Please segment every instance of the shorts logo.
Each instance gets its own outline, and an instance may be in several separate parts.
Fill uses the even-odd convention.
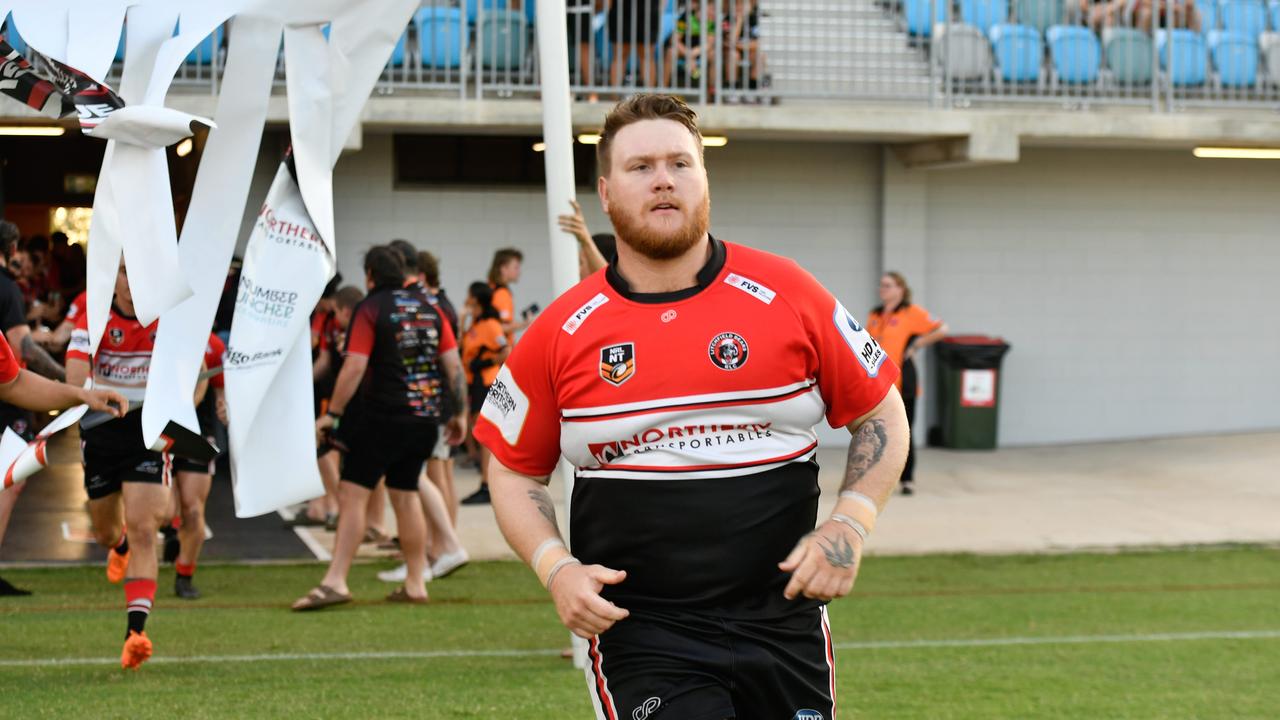
[[[708,351],[709,357],[713,364],[722,369],[728,371],[737,370],[747,362],[749,349],[746,341],[741,335],[731,332],[724,332],[714,337],[709,344]]]
[[[816,710],[803,709],[797,711],[792,720],[824,720],[824,716]]]
[[[124,336],[123,330],[119,328],[111,328],[108,333],[112,344],[119,345],[123,342]]]
[[[632,715],[633,720],[647,720],[653,713],[657,711],[661,704],[660,698],[656,697],[650,697],[639,706],[634,709]]]
[[[631,378],[635,372],[634,343],[621,343],[602,348],[600,358],[600,376],[605,380],[614,385],[619,386]]]

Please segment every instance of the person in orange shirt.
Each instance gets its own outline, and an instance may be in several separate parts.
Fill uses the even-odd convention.
[[[469,329],[464,333],[462,361],[468,385],[469,408],[473,421],[478,415],[489,391],[510,351],[510,347],[498,309],[493,305],[496,293],[484,282],[476,282],[471,284],[464,308],[469,321]],[[464,504],[483,504],[489,502],[489,490],[487,485],[489,452],[483,445],[479,445],[479,459],[481,475],[481,486],[473,495],[463,500]]]
[[[942,339],[948,333],[947,325],[933,316],[922,307],[911,303],[911,291],[904,277],[898,272],[886,272],[879,282],[880,305],[871,311],[865,328],[901,370],[898,386],[904,400],[909,427],[914,425],[915,400],[920,393],[918,374],[913,359],[920,350]],[[903,495],[911,495],[914,491],[914,450],[909,448],[907,460],[899,480]]]

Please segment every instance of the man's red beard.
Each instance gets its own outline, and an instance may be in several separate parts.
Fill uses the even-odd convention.
[[[681,256],[696,244],[709,230],[710,199],[709,192],[704,194],[702,201],[683,225],[672,231],[660,231],[647,227],[640,216],[612,203],[608,212],[618,239],[640,254],[652,260],[670,260]],[[643,209],[640,213],[649,213],[649,209]]]

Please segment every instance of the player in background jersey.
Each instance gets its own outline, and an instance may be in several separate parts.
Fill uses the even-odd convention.
[[[341,333],[337,320],[336,296],[342,280],[341,274],[337,273],[326,285],[311,315],[310,332],[312,356],[314,413],[317,418],[323,415],[325,411],[323,404],[331,394],[338,367],[332,361],[333,339]],[[326,455],[333,449],[326,444],[320,448],[317,454],[317,462],[325,491],[324,495],[308,502],[304,510],[298,512],[293,519],[285,523],[287,527],[308,526],[323,526],[336,527],[337,501],[337,454],[332,455],[331,462],[326,462]],[[331,352],[325,352],[326,342]]]
[[[64,317],[57,327],[50,331],[32,331],[32,336],[44,347],[55,352],[63,350],[68,344],[77,320],[86,311],[87,293],[83,290],[72,301],[68,307]]]
[[[175,579],[174,592],[177,597],[188,600],[200,599],[201,594],[194,584],[194,576],[199,556],[205,540],[205,508],[215,471],[216,459],[205,463],[179,457],[174,460],[177,505],[179,513],[176,529],[178,551],[175,561]],[[197,385],[195,401],[201,433],[212,445],[215,439],[215,426],[220,416],[225,417],[224,379],[221,372],[225,347],[221,339],[211,333],[205,349],[202,377]]]
[[[555,300],[517,343],[488,394],[475,435],[493,452],[489,470],[495,512],[505,538],[549,590],[564,626],[590,641],[589,685],[598,718],[638,717],[656,712],[675,718],[835,718],[834,656],[824,604],[852,590],[865,539],[896,484],[908,447],[906,419],[892,362],[832,294],[793,261],[709,236],[710,196],[696,116],[680,99],[640,94],[620,103],[607,116],[598,152],[600,200],[618,235],[616,261]],[[834,514],[819,523],[815,424],[824,420],[851,433],[847,464]],[[547,483],[562,454],[577,469],[570,516],[573,554],[563,545]]]
[[[294,610],[311,610],[351,601],[346,579],[364,530],[362,511],[372,490],[384,477],[396,516],[400,541],[408,567],[405,583],[386,598],[392,602],[425,603],[424,572],[426,568],[425,527],[418,490],[423,466],[433,447],[441,423],[453,444],[460,442],[465,431],[466,416],[461,413],[442,419],[440,387],[447,381],[461,399],[467,396],[454,336],[423,294],[405,285],[406,270],[398,253],[387,247],[376,247],[367,252],[364,263],[369,294],[356,310],[347,337],[345,359],[326,415],[316,422],[318,436],[336,429],[344,434],[348,447],[339,491],[340,513],[333,559],[320,585],[292,604]],[[358,390],[362,395],[358,409],[349,417],[345,416]]]
[[[156,535],[168,512],[172,469],[172,456],[147,449],[142,437],[140,412],[135,412],[82,431],[82,446],[90,514],[97,543],[109,549],[107,575],[111,583],[124,582],[127,611],[127,627],[121,661],[124,668],[136,668],[152,655],[152,644],[145,632],[145,624],[154,603],[157,573]],[[144,399],[157,323],[144,327],[135,317],[126,269],[122,262],[117,273],[114,302],[96,354],[90,357],[86,315],[80,315],[67,352],[67,383],[78,388],[91,376],[95,387],[115,390],[131,401],[140,402]]]

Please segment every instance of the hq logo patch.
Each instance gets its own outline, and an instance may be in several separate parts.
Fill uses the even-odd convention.
[[[824,720],[824,716],[819,712],[815,710],[805,709],[797,711],[792,720]]]
[[[123,330],[119,328],[111,328],[108,333],[112,344],[119,345],[123,342],[124,336]]]
[[[737,370],[745,364],[748,358],[749,350],[748,344],[741,335],[731,332],[724,332],[714,337],[709,344],[708,351],[709,357],[713,364],[723,370],[730,371]]]
[[[627,342],[608,346],[601,349],[599,372],[602,378],[615,386],[619,386],[631,378],[635,372],[635,364],[634,343]]]

